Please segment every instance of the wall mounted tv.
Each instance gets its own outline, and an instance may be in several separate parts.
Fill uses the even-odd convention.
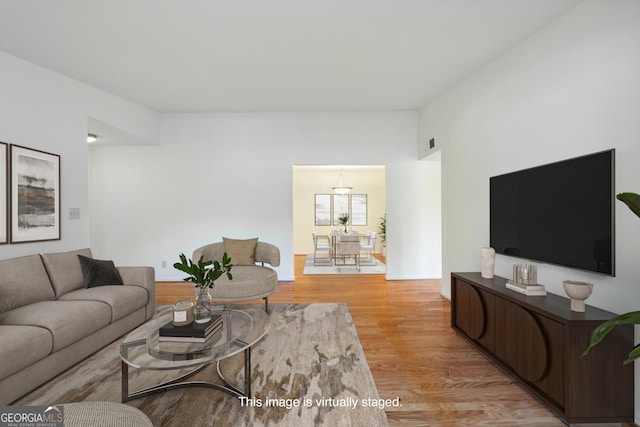
[[[502,175],[490,178],[490,244],[497,253],[615,276],[615,228],[614,224],[615,198],[615,149],[601,152]]]

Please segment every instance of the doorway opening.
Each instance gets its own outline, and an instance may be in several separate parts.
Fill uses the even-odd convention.
[[[345,213],[349,214],[347,229],[364,235],[368,231],[379,232],[380,224],[386,212],[386,165],[293,165],[293,176],[293,256],[313,254],[314,250],[312,235],[329,235],[332,230],[345,227],[338,222],[338,215]],[[334,189],[340,184],[351,187],[347,194],[337,194]],[[384,249],[384,242],[379,237],[374,252],[380,254]]]

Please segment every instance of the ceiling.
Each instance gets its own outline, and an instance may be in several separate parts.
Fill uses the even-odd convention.
[[[576,5],[581,0],[267,0],[0,0],[0,50],[160,112],[233,111],[370,111],[419,109],[435,96],[488,63]]]

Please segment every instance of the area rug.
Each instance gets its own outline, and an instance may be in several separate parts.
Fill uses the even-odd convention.
[[[347,306],[343,304],[271,304],[271,326],[266,336],[252,348],[252,379],[253,401],[249,402],[215,390],[204,388],[188,388],[169,391],[128,402],[148,415],[155,427],[201,426],[388,426],[386,415]],[[18,401],[14,405],[42,405],[86,401],[104,401],[119,402],[121,398],[121,383],[119,349],[121,338]],[[134,390],[159,383],[176,375],[176,371],[146,371],[130,368],[130,389]],[[242,384],[242,353],[227,359],[221,364],[224,375],[234,384]],[[191,379],[208,380],[215,377],[215,365],[210,365]]]
[[[366,261],[373,265],[361,265],[359,271],[356,267],[351,259],[351,265],[341,265],[339,271],[337,265],[314,265],[314,255],[307,255],[303,272],[304,275],[331,274],[386,274],[386,265],[379,260],[375,258]]]

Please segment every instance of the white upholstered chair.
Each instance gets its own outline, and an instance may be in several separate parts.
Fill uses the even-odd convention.
[[[332,265],[332,247],[331,242],[328,236],[323,235],[319,236],[313,231],[312,235],[314,247],[314,258],[313,265],[320,266],[327,266]],[[326,252],[328,256],[324,257],[318,258],[318,251],[322,252]]]
[[[356,235],[350,235],[346,234],[341,236],[338,246],[339,248],[338,255],[341,259],[339,263],[336,259],[336,264],[338,265],[338,269],[340,272],[340,265],[346,265],[346,258],[349,257],[349,258],[353,256],[355,261],[355,265],[358,271],[360,270],[360,236]]]
[[[339,248],[338,246],[340,241],[340,234],[341,234],[340,230],[332,230],[331,233],[331,237],[330,235],[332,250],[333,260],[335,261],[337,257]]]
[[[362,244],[361,242],[361,251],[365,252],[364,264],[361,259],[361,265],[376,265],[376,259],[372,255],[375,251],[378,234],[377,232],[370,232],[368,239],[367,236]]]

